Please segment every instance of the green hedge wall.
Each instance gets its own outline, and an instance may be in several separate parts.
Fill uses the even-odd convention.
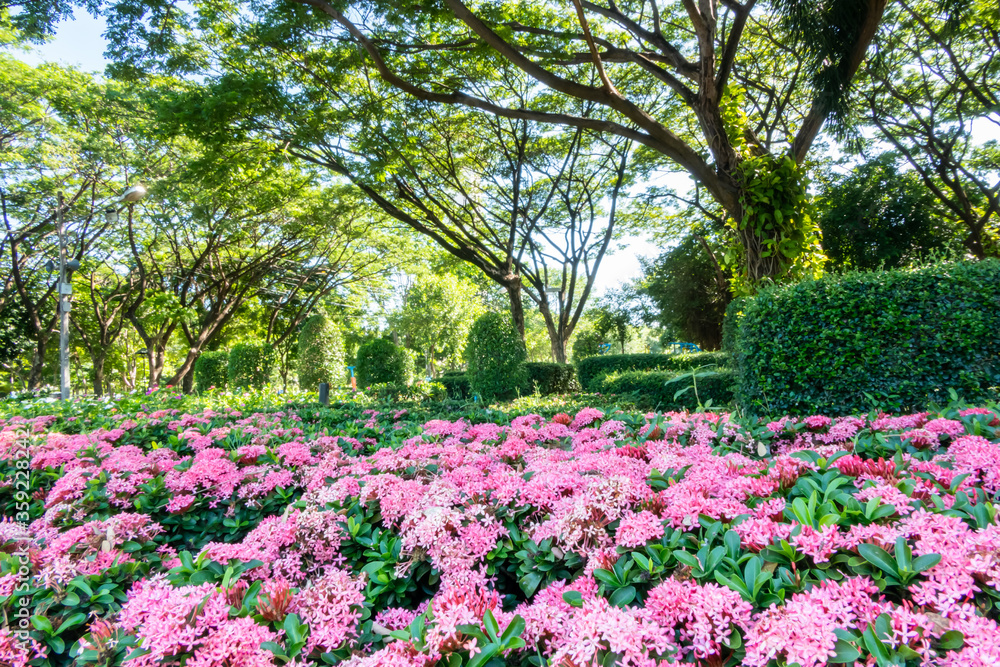
[[[697,371],[702,377],[692,378],[692,374],[674,371],[628,371],[612,373],[601,377],[596,388],[600,393],[609,394],[630,395],[640,409],[653,409],[661,411],[697,410],[699,402],[704,405],[710,401],[713,406],[727,405],[733,401],[737,375],[731,367]],[[676,398],[677,391],[692,387]]]
[[[446,373],[436,381],[445,387],[449,398],[457,400],[467,400],[471,399],[473,395],[470,382],[468,376],[464,373]]]
[[[231,389],[248,388],[261,388],[269,383],[276,358],[275,350],[269,345],[239,344],[232,348],[229,354],[228,365],[228,384]]]
[[[358,386],[364,388],[377,384],[408,385],[412,378],[414,367],[412,355],[404,348],[396,345],[386,339],[377,339],[360,347],[356,355],[355,370]]]
[[[1000,380],[1000,261],[989,260],[980,262],[944,263],[908,270],[833,275],[783,288],[768,288],[745,304],[736,334],[735,356],[740,374],[737,397],[745,408],[770,414],[854,413],[875,408],[894,411],[917,411],[933,402],[947,402],[949,388],[969,402],[995,397]]]
[[[226,389],[228,378],[229,353],[225,351],[207,351],[200,354],[195,363],[195,372],[196,388],[199,393],[206,392],[212,387],[221,390]]]
[[[730,358],[727,354],[719,352],[705,352],[699,353],[670,355],[666,354],[642,354],[608,355],[589,357],[577,363],[577,378],[584,391],[599,391],[599,380],[605,375],[616,372],[661,370],[666,371],[676,371],[706,365],[726,366],[730,364]]]
[[[531,387],[536,387],[541,395],[546,395],[568,393],[578,389],[575,376],[575,369],[573,365],[543,362],[528,362],[526,366]]]

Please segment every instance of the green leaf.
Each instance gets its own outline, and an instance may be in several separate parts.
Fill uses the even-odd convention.
[[[83,624],[87,618],[86,614],[78,612],[66,618],[60,626],[56,633],[57,634],[61,634],[66,630]]]
[[[39,631],[48,636],[54,634],[54,630],[50,620],[47,617],[39,615],[33,615],[30,620],[32,625]]]
[[[283,627],[289,639],[289,640],[297,644],[303,641],[303,636],[300,629],[300,617],[296,614],[290,614],[284,618]]]
[[[897,577],[899,576],[895,560],[882,548],[872,544],[864,543],[858,545],[858,552],[868,562],[878,567],[885,572]]]
[[[834,647],[835,655],[827,660],[834,663],[850,663],[856,661],[861,657],[861,653],[854,645],[847,642],[842,639],[837,639]]]
[[[582,607],[582,596],[580,592],[576,591],[569,591],[564,593],[562,597],[566,603],[573,607]]]
[[[879,662],[888,660],[889,656],[889,649],[876,636],[870,624],[864,631],[862,636],[865,646],[870,654],[875,657]]]
[[[964,645],[964,635],[960,631],[950,630],[943,634],[940,641],[940,647],[945,650],[956,650],[961,649]]]
[[[499,639],[499,626],[491,610],[487,609],[485,612],[483,620],[485,629],[491,640],[495,642]]]
[[[509,645],[509,641],[515,638],[519,638],[526,626],[524,619],[519,615],[515,615],[501,636],[501,642],[505,648],[511,648]]]
[[[499,644],[491,643],[483,647],[480,653],[478,653],[468,662],[466,667],[477,667],[483,664],[494,656],[499,649]]]
[[[636,596],[636,589],[632,586],[625,586],[617,590],[610,596],[609,601],[611,605],[618,607],[624,607],[633,601]]]
[[[912,571],[918,573],[923,572],[937,565],[941,560],[941,555],[933,553],[920,556],[913,560],[912,567]]]

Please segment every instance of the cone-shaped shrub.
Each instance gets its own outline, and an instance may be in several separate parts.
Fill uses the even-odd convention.
[[[484,401],[502,400],[529,392],[528,373],[526,365],[527,355],[525,345],[508,314],[487,313],[476,320],[470,333],[466,349],[469,381],[473,392],[480,395]]]
[[[344,383],[346,376],[344,357],[344,344],[342,335],[334,322],[321,313],[310,317],[303,323],[298,340],[298,379],[300,388],[307,390],[316,390],[319,384],[324,382],[332,386],[339,386]]]

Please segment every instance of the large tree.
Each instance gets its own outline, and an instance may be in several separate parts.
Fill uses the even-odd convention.
[[[374,72],[383,83],[410,97],[433,104],[464,107],[497,117],[569,126],[630,140],[673,168],[690,173],[725,210],[740,249],[740,272],[747,282],[779,276],[816,259],[817,230],[808,217],[802,167],[826,119],[843,111],[845,95],[883,18],[886,0],[746,0],[695,0],[550,3],[467,3],[462,0],[425,0],[408,4],[403,12],[394,0],[331,2],[324,0],[280,0],[251,3],[192,2],[193,15],[165,1],[149,3],[120,3],[110,16],[118,74],[136,75],[167,62],[177,70],[207,74],[209,81],[244,82],[244,101],[252,102],[283,88],[282,100],[295,102],[282,110],[302,126],[325,122],[324,103],[314,104],[314,90],[338,87],[358,68]],[[498,91],[495,73],[511,67],[532,81],[527,100]],[[298,74],[268,77],[276,68],[258,65],[265,57],[285,60]]]
[[[903,156],[925,187],[934,195],[947,217],[965,228],[964,247],[977,258],[1000,255],[1000,147],[994,138],[1000,129],[1000,18],[995,1],[963,0],[953,3],[939,3],[928,0],[899,0],[890,8],[897,29],[877,36],[878,56],[867,64],[860,97],[864,102],[857,119],[878,129],[878,138]]]

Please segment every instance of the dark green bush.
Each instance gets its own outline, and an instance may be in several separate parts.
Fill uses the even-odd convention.
[[[529,392],[528,375],[526,365],[527,353],[524,343],[514,325],[509,314],[487,313],[476,320],[470,332],[466,349],[468,365],[468,375],[473,392],[487,402],[514,397]]]
[[[659,312],[656,318],[663,327],[673,332],[676,340],[692,342],[707,350],[716,350],[720,347],[724,314],[730,299],[728,285],[719,285],[716,266],[696,235],[690,235],[652,261],[643,263],[644,271],[642,293],[646,295]]]
[[[355,370],[358,386],[364,388],[377,384],[387,383],[401,385],[408,385],[413,375],[413,362],[412,357],[406,349],[384,339],[378,339],[361,346],[356,355]]]
[[[195,363],[195,375],[197,392],[206,392],[212,387],[219,389],[225,389],[227,385],[228,375],[229,353],[225,351],[207,351],[201,353]]]
[[[432,382],[420,381],[409,385],[398,383],[377,383],[370,386],[364,391],[368,394],[382,400],[397,401],[414,401],[418,402],[433,401],[438,402],[446,400],[449,396],[445,385],[439,382]]]
[[[270,345],[238,344],[229,352],[228,367],[228,382],[230,389],[249,388],[261,388],[269,383],[276,358],[275,352]]]
[[[597,384],[601,377],[613,372],[662,370],[667,371],[674,371],[707,365],[730,365],[729,356],[719,351],[687,354],[646,354],[606,355],[587,358],[577,364],[577,378],[584,391],[599,391]]]
[[[737,329],[748,297],[735,297],[726,308],[725,315],[722,326],[722,341],[721,346],[723,351],[731,355],[734,353],[734,347],[736,344]]]
[[[1000,262],[993,260],[971,263],[942,263],[917,269],[835,275],[782,288],[768,288],[746,304],[737,332],[736,359],[740,374],[738,398],[745,407],[770,414],[850,414],[876,407],[887,410],[922,410],[931,402],[947,401],[949,388],[970,402],[995,397],[1000,379]]]
[[[706,368],[689,372],[665,371],[625,371],[602,376],[598,383],[600,393],[630,395],[640,409],[652,409],[663,411],[695,410],[711,402],[712,407],[732,403],[736,381],[735,370],[724,368]],[[676,394],[685,389],[681,395]]]
[[[574,364],[577,364],[586,358],[599,355],[601,351],[601,345],[607,343],[606,338],[593,329],[589,329],[578,333],[574,339],[573,344],[571,357]]]
[[[544,362],[528,362],[526,366],[531,387],[537,387],[538,392],[542,395],[569,393],[579,388],[575,379],[575,369],[573,365]]]
[[[464,373],[459,373],[451,374],[447,373],[437,380],[437,381],[445,387],[449,398],[457,400],[467,400],[473,396],[468,376]]]
[[[298,339],[298,377],[299,387],[305,390],[317,390],[319,383],[326,382],[332,387],[342,386],[346,380],[346,372],[344,358],[344,343],[342,335],[335,323],[322,314],[317,314],[305,320],[300,331]]]

